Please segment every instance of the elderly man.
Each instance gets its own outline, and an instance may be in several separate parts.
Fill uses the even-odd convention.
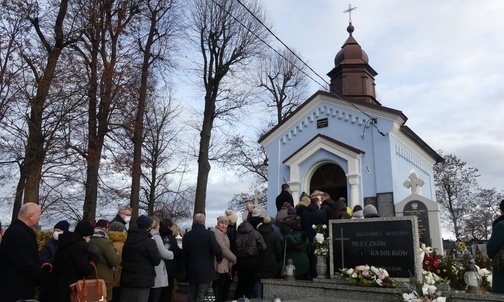
[[[183,252],[187,277],[189,285],[189,302],[202,302],[207,289],[213,281],[217,279],[216,264],[223,260],[223,251],[216,239],[215,233],[205,228],[205,215],[200,213],[196,213],[193,218],[192,230],[187,233],[183,238]]]
[[[40,206],[34,203],[27,203],[22,205],[17,217],[5,232],[0,249],[1,272],[0,283],[0,296],[2,301],[7,302],[12,302],[27,299],[33,299],[35,287],[43,282],[47,279],[47,273],[42,270],[39,264],[38,249],[35,232],[32,228],[37,225],[41,215],[41,210]]]
[[[129,206],[125,205],[120,207],[119,208],[118,213],[114,219],[110,222],[111,224],[111,229],[116,229],[122,232],[126,229],[126,224],[130,223],[132,212],[132,208]]]

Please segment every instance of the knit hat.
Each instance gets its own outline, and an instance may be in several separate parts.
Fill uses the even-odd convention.
[[[377,210],[375,206],[371,204],[369,204],[364,207],[363,212],[364,217],[367,217],[369,215],[376,215],[378,214]]]
[[[68,221],[67,220],[64,220],[57,222],[53,229],[59,229],[65,232],[69,231],[69,227],[70,225]]]
[[[352,217],[352,218],[359,219],[364,218],[363,210],[357,210],[353,212]]]
[[[267,225],[271,224],[272,220],[271,217],[267,216],[263,219],[263,224],[269,224]]]
[[[76,226],[74,232],[84,237],[85,236],[91,236],[94,234],[94,230],[92,225],[89,222],[85,221],[80,221]]]
[[[138,217],[136,221],[137,227],[140,229],[149,229],[151,226],[153,221],[151,217],[144,215],[142,215]]]
[[[296,211],[294,207],[291,206],[287,208],[287,215],[296,215]]]
[[[263,217],[261,212],[257,209],[254,209],[252,212],[252,217]]]
[[[96,227],[105,228],[110,228],[110,224],[107,220],[103,219],[101,219],[96,222]]]
[[[113,221],[110,225],[110,229],[111,231],[124,232],[126,229],[125,225],[120,222],[116,221]]]
[[[229,220],[229,224],[233,225],[236,224],[236,223],[238,219],[237,215],[230,209],[229,209],[225,211],[225,214]]]

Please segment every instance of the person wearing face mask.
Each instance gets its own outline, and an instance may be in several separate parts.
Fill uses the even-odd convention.
[[[111,223],[111,229],[114,229],[119,227],[122,226],[126,227],[126,224],[130,224],[129,223],[131,219],[132,212],[132,208],[130,206],[124,205],[125,206],[120,206],[118,210],[118,214],[115,217],[110,223]]]
[[[47,263],[53,265],[56,252],[58,244],[59,235],[65,232],[68,232],[70,224],[67,220],[64,220],[57,222],[53,229],[53,235],[51,239],[42,247],[39,253],[39,262],[46,270],[50,270],[50,266],[46,265]],[[39,301],[44,302],[49,301],[48,293],[49,285],[46,281],[40,286],[39,297]]]
[[[40,264],[48,263],[53,264],[55,255],[57,248],[59,235],[65,232],[68,232],[70,224],[67,220],[64,220],[57,222],[53,229],[53,238],[44,245],[41,249],[39,253],[39,258]]]
[[[58,246],[55,257],[53,266],[53,270],[50,276],[49,301],[62,302],[70,301],[70,290],[69,286],[82,278],[86,278],[94,272],[94,268],[90,261],[97,263],[99,259],[97,255],[88,251],[88,244],[94,232],[93,226],[88,221],[80,221],[76,226],[74,232],[65,232],[58,236]]]

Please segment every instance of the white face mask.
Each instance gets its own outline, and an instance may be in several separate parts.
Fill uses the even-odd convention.
[[[54,240],[58,240],[60,234],[61,234],[64,232],[56,231],[53,233],[53,236]]]
[[[125,216],[124,221],[127,223],[129,223],[131,219],[131,216]]]
[[[86,237],[85,240],[87,243],[90,243],[90,237]]]

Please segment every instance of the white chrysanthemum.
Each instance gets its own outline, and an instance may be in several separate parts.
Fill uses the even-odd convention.
[[[485,268],[481,269],[479,269],[478,272],[480,276],[485,277],[491,274],[491,272]]]
[[[486,279],[490,286],[491,288],[492,284],[492,275],[491,274],[487,276],[486,275]]]
[[[317,233],[315,237],[315,241],[316,239],[317,243],[322,244],[324,242],[324,238],[325,239],[323,234],[319,233]]]
[[[317,228],[316,225],[313,224],[312,227],[312,229],[316,229]]]
[[[416,296],[413,292],[411,293],[403,293],[403,298],[405,302],[414,301],[415,301],[417,297]]]
[[[372,270],[376,275],[379,271],[376,267],[372,266],[371,266],[370,270],[371,268],[371,272]]]
[[[354,273],[354,269],[352,268],[351,268],[347,270],[346,273],[346,274],[351,275]]]
[[[327,225],[323,224],[322,228],[325,229],[327,229]]]
[[[357,278],[358,276],[358,274],[356,273],[352,273],[351,276],[353,278]]]
[[[382,280],[380,279],[376,279],[375,282],[379,285],[381,286],[382,284]]]

